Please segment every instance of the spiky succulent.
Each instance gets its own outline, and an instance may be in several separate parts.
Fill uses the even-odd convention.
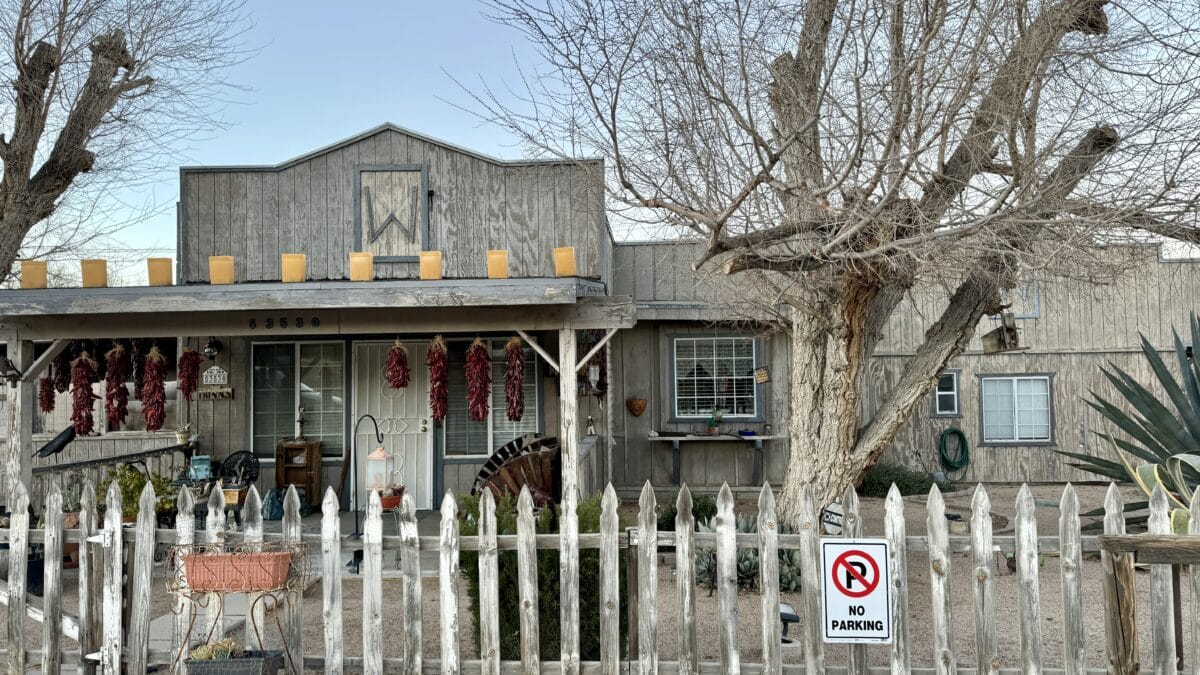
[[[780,548],[778,552],[780,590],[786,592],[799,592],[801,585],[801,560],[798,550]],[[738,548],[736,568],[739,587],[748,590],[758,590],[760,576],[759,553],[757,548]],[[707,547],[697,547],[695,561],[696,583],[712,592],[716,586],[716,556],[715,549]],[[735,528],[738,533],[757,533],[757,519],[749,515],[735,515]],[[698,532],[716,533],[715,519],[696,523]],[[792,534],[792,528],[780,523],[780,534]]]

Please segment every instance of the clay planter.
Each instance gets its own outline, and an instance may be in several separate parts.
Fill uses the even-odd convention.
[[[404,488],[400,488],[399,493],[391,496],[381,496],[381,505],[383,510],[390,510],[399,508],[403,498],[404,492]]]
[[[219,552],[196,553],[183,556],[184,567],[189,588],[193,591],[208,592],[222,591],[236,592],[266,591],[282,588],[286,583],[291,561],[291,553],[287,551],[270,552],[249,552],[245,553]]]
[[[626,401],[627,410],[635,417],[640,417],[645,412],[647,405],[647,399],[631,398]]]

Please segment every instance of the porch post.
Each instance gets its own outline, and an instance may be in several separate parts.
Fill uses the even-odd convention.
[[[8,387],[7,393],[10,422],[5,452],[5,478],[4,495],[6,505],[11,508],[11,497],[18,482],[23,483],[27,490],[32,490],[32,418],[35,402],[36,380],[27,381],[20,378],[15,386]],[[9,356],[18,370],[23,371],[34,363],[34,342],[27,340],[19,340],[15,334],[10,334],[8,345]]]
[[[559,353],[558,357],[560,420],[559,439],[561,451],[562,481],[562,490],[564,495],[577,488],[578,472],[578,456],[577,421],[578,411],[577,380],[577,342],[574,328],[567,327],[559,330]]]

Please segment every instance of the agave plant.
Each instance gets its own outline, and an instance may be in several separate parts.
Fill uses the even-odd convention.
[[[801,575],[802,563],[798,550],[780,548],[778,552],[779,566],[780,590],[784,592],[798,592],[801,587]],[[738,586],[746,590],[754,590],[758,588],[760,573],[758,548],[737,548],[737,570]],[[709,590],[710,596],[716,587],[716,554],[714,549],[707,547],[698,547],[695,559],[695,577],[698,585]],[[736,533],[757,533],[757,521],[752,515],[735,515]],[[715,519],[711,518],[697,523],[698,532],[716,533]],[[780,534],[789,534],[793,532],[787,524],[780,523]]]
[[[1172,503],[1171,522],[1174,530],[1183,534],[1187,531],[1189,503],[1200,482],[1200,367],[1177,332],[1173,330],[1175,353],[1181,377],[1178,381],[1159,353],[1145,336],[1141,336],[1142,350],[1170,406],[1122,369],[1111,363],[1102,372],[1133,411],[1128,411],[1093,391],[1087,404],[1115,426],[1120,433],[1096,432],[1098,436],[1113,446],[1116,460],[1063,451],[1058,452],[1075,460],[1071,465],[1118,481],[1132,481],[1148,496],[1161,484]],[[1200,322],[1194,312],[1190,316],[1191,344],[1200,346]],[[1147,501],[1127,505],[1127,511],[1145,510]],[[1146,516],[1131,517],[1130,522],[1145,522]]]

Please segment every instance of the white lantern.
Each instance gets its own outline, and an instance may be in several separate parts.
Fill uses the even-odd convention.
[[[394,460],[392,455],[388,454],[384,446],[379,446],[366,457],[366,489],[370,491],[383,491],[391,486],[391,481],[394,471]]]

